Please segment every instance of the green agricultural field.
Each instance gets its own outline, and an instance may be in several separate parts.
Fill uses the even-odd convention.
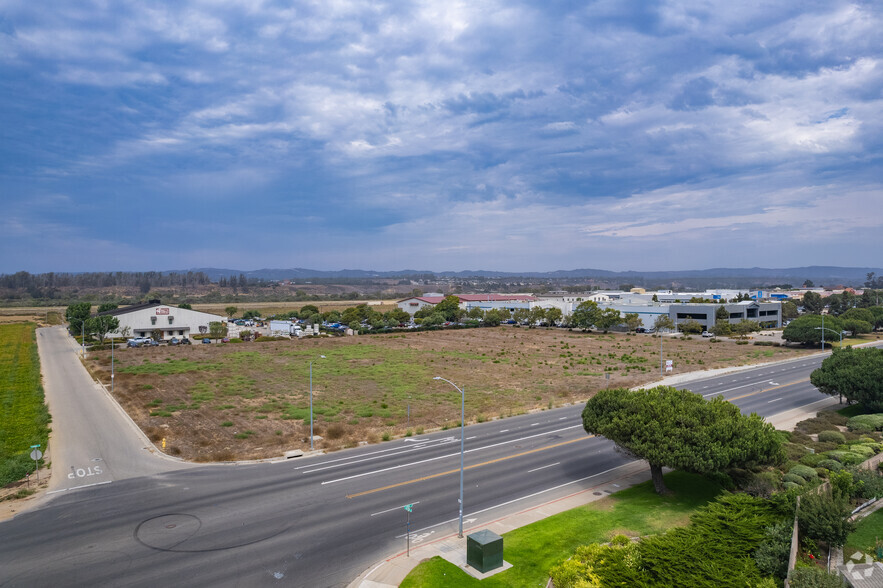
[[[50,417],[45,403],[41,379],[40,366],[35,337],[35,325],[30,323],[0,325],[0,487],[23,477],[35,467],[29,456],[31,445],[39,445],[45,451],[48,439]]]

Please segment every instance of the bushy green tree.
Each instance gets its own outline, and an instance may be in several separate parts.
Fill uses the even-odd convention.
[[[678,326],[679,331],[685,334],[700,334],[704,329],[702,325],[696,320],[691,319],[680,323]]]
[[[227,324],[219,321],[213,321],[209,323],[209,332],[208,334],[209,338],[216,340],[227,336]]]
[[[89,319],[91,312],[91,302],[80,302],[74,303],[68,306],[65,313],[65,319],[69,324],[69,330],[74,335],[80,335],[85,321]]]
[[[820,295],[814,292],[806,292],[803,297],[802,302],[805,312],[810,313],[817,314],[821,312],[825,305],[825,304]]]
[[[815,541],[820,541],[832,546],[840,546],[844,545],[848,536],[855,528],[855,524],[849,520],[852,508],[847,497],[836,496],[829,490],[820,492],[809,492],[802,495],[798,511],[798,522],[801,533]]]
[[[606,333],[611,328],[621,323],[622,319],[619,310],[612,308],[606,308],[601,311],[595,321],[595,326],[597,327]]]
[[[627,327],[630,332],[635,330],[643,324],[643,320],[639,316],[637,313],[626,313],[623,317],[623,322]]]
[[[434,307],[434,313],[438,313],[444,316],[445,320],[454,322],[457,321],[463,312],[459,305],[460,303],[459,298],[455,295],[450,295],[446,297]]]
[[[793,301],[789,300],[785,300],[782,304],[782,318],[785,320],[791,320],[798,317],[798,309],[797,304]]]
[[[108,333],[116,331],[119,327],[119,321],[117,317],[106,315],[100,315],[87,319],[86,324],[86,332],[94,334],[99,337],[99,342],[103,345],[105,339]]]
[[[488,326],[498,326],[505,320],[509,320],[509,313],[510,312],[498,309],[491,309],[484,314],[484,324]]]
[[[551,307],[546,310],[546,318],[551,326],[556,326],[562,319],[563,314],[560,308],[555,307]]]
[[[785,327],[782,334],[782,338],[789,342],[808,344],[819,344],[823,339],[822,333],[825,333],[824,339],[829,342],[832,338],[836,341],[838,337],[837,333],[842,332],[842,325],[839,319],[835,317],[815,315],[805,315],[792,321],[789,325]]]
[[[654,327],[659,333],[663,330],[671,330],[675,328],[674,321],[667,315],[659,315],[654,322]]]
[[[234,317],[238,310],[236,306],[229,306],[225,308],[225,313],[227,317]]]
[[[762,574],[775,576],[783,580],[787,575],[792,535],[793,522],[785,521],[767,527],[764,531],[764,540],[753,554],[756,565]]]
[[[883,349],[877,348],[854,349],[850,346],[843,349],[835,349],[831,356],[825,359],[820,367],[812,372],[810,378],[811,383],[823,393],[831,395],[843,395],[848,401],[862,404],[869,411],[883,411]]]
[[[182,303],[178,305],[178,308],[192,310],[192,305],[188,303]]]
[[[662,467],[668,467],[703,474],[708,474],[756,463],[779,462],[782,458],[781,441],[774,428],[757,415],[744,416],[736,406],[717,397],[709,401],[689,391],[660,386],[647,390],[610,389],[601,391],[588,401],[582,415],[584,428],[588,433],[607,437],[626,453],[649,462],[654,487],[659,494],[667,492],[662,476]]]
[[[99,305],[97,311],[99,313],[100,313],[116,309],[118,308],[118,304],[111,302],[107,302]]]
[[[577,307],[571,315],[570,322],[572,326],[586,330],[590,329],[599,319],[601,312],[596,302],[592,301],[582,301]]]

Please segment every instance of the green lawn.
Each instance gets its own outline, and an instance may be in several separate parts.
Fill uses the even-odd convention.
[[[34,462],[29,458],[30,446],[39,444],[44,453],[48,439],[50,417],[44,401],[39,360],[35,338],[35,326],[32,322],[0,325],[0,487],[21,478],[34,469]]]
[[[876,552],[876,538],[883,540],[883,510],[878,510],[859,521],[855,531],[849,536],[843,550],[845,558],[849,558],[857,551],[874,556]]]
[[[422,563],[414,569],[400,586],[404,588],[489,586],[494,587],[544,587],[547,581],[549,569],[572,555],[578,545],[596,542],[606,542],[619,533],[635,536],[659,533],[671,527],[688,524],[690,514],[713,499],[720,491],[720,487],[700,476],[674,471],[664,478],[673,495],[665,497],[656,495],[650,482],[640,484],[583,507],[576,508],[504,534],[504,559],[514,567],[480,582],[438,556]]]

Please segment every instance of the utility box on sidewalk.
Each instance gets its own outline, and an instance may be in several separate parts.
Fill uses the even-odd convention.
[[[472,566],[482,573],[486,573],[496,568],[503,566],[503,538],[489,530],[481,530],[467,536],[467,565]]]

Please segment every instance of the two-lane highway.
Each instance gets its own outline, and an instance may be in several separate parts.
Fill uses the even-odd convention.
[[[305,459],[254,465],[210,466],[165,472],[62,493],[46,506],[0,525],[0,586],[132,585],[183,584],[198,586],[239,585],[337,586],[344,585],[375,561],[404,548],[405,504],[415,504],[411,519],[412,538],[417,543],[457,532],[460,454],[459,428]],[[467,532],[502,516],[608,482],[637,466],[604,439],[587,436],[581,427],[581,404],[466,427],[464,518]],[[743,408],[767,416],[827,398],[804,383],[821,358],[811,358],[761,367],[692,382],[689,388],[704,396],[723,395]]]

